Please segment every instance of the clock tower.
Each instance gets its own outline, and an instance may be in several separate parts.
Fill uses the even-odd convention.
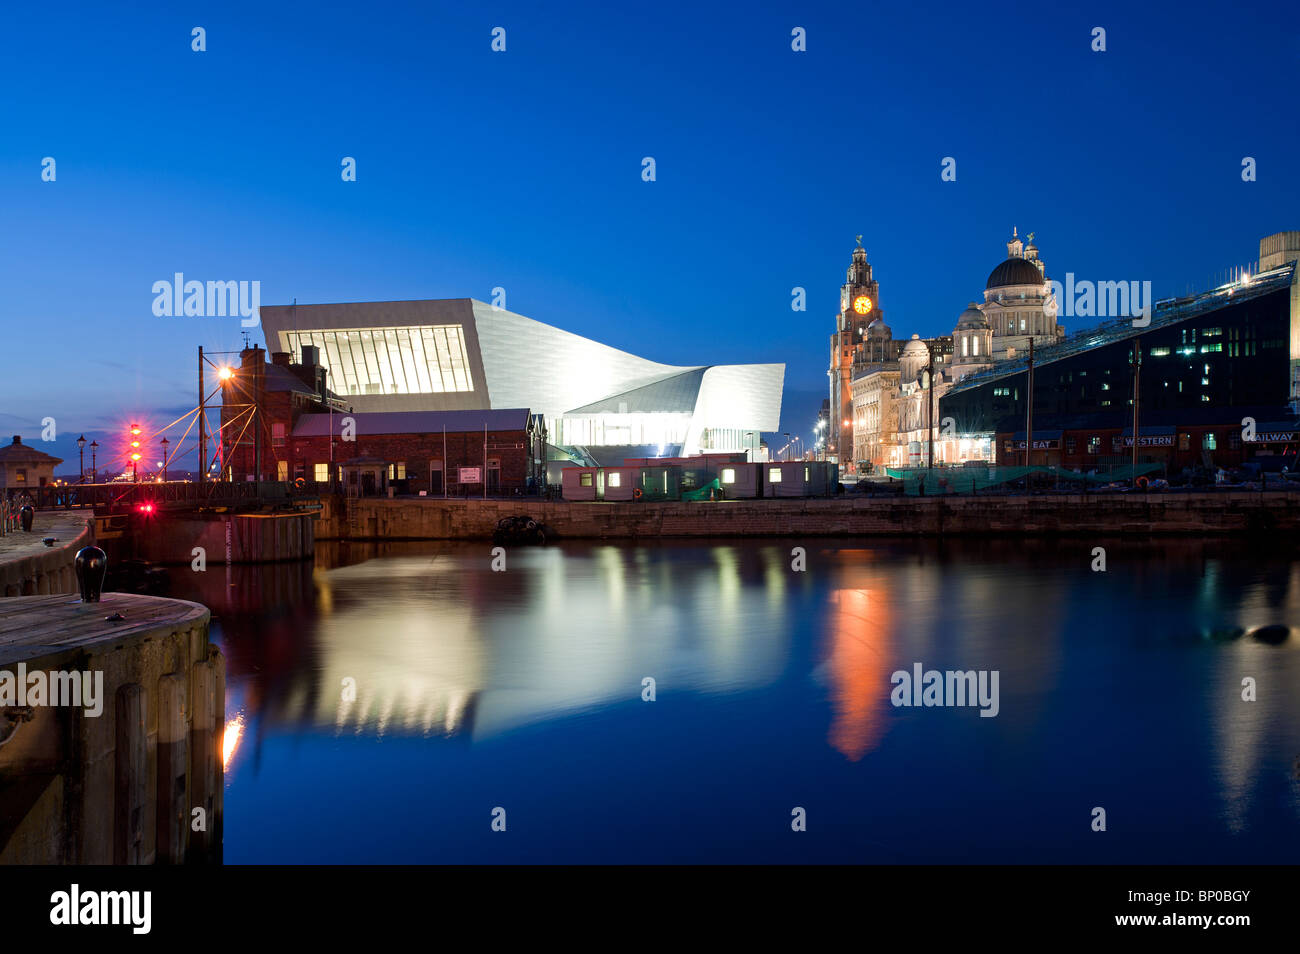
[[[852,377],[855,364],[888,361],[890,357],[890,331],[883,321],[883,313],[879,305],[879,291],[859,235],[841,292],[841,307],[836,319],[836,331],[831,337],[829,377],[831,419],[826,448],[827,459],[838,461],[841,476],[854,476],[857,469],[853,451],[853,418]]]

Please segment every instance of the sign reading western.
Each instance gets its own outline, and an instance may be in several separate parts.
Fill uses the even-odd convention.
[[[1144,436],[1139,438],[1138,447],[1173,447],[1174,435],[1160,435],[1158,436]],[[1116,437],[1112,438],[1112,444],[1115,449],[1122,447],[1129,448],[1133,447],[1133,438],[1129,436],[1124,438]]]

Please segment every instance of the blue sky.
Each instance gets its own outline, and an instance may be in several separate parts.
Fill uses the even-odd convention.
[[[134,416],[161,424],[195,404],[195,348],[238,349],[238,318],[155,318],[151,285],[179,271],[196,280],[260,280],[262,303],[461,297],[486,299],[503,286],[509,309],[668,364],[785,361],[788,393],[782,428],[807,430],[825,391],[828,337],[855,234],[862,233],[895,335],[946,333],[1003,256],[1011,225],[1034,232],[1050,276],[1152,281],[1157,298],[1208,285],[1218,271],[1255,260],[1262,235],[1300,227],[1293,86],[1300,55],[1300,16],[1295,5],[1091,4],[1077,10],[1017,3],[946,8],[843,4],[303,4],[6,5],[0,15],[0,281],[6,359],[0,371],[0,433],[39,439],[42,417],[55,416],[61,434],[52,451],[75,461],[69,438],[116,428]],[[942,157],[957,158],[957,182],[940,182]],[[357,158],[357,182],[340,180],[341,157]],[[792,287],[807,288],[808,311],[791,312]],[[1258,182],[1241,181],[1242,157],[1258,160]],[[207,52],[191,51],[191,27],[207,29]],[[807,53],[790,50],[793,27],[807,29]],[[1106,28],[1107,52],[1090,50],[1092,27]],[[642,157],[656,158],[657,182],[641,181]],[[43,157],[56,158],[57,181],[40,181]],[[491,52],[491,30],[505,27],[507,51]]]

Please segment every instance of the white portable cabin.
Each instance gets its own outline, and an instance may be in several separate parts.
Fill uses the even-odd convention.
[[[791,461],[768,462],[761,465],[763,473],[763,495],[770,497],[797,497],[826,496],[835,492],[836,465],[820,461],[795,460]]]
[[[597,479],[597,490],[601,499],[612,501],[630,501],[634,499],[639,473],[643,468],[635,466],[612,466],[601,468],[601,475]]]
[[[766,464],[745,462],[718,464],[717,478],[722,488],[724,499],[748,499],[762,496],[762,471]]]
[[[562,495],[565,500],[576,501],[593,501],[597,500],[598,479],[600,468],[594,467],[567,467],[562,470]]]

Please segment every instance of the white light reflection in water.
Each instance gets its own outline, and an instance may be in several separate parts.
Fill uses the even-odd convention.
[[[454,557],[382,558],[321,573],[331,609],[316,620],[319,692],[291,693],[286,718],[305,717],[343,732],[459,734],[482,738],[521,726],[624,700],[640,704],[641,680],[650,675],[664,692],[726,692],[768,684],[779,676],[787,649],[789,626],[761,592],[772,575],[759,563],[743,568],[737,550],[723,546],[648,555],[643,549],[601,546],[569,553],[555,548],[510,550],[505,573],[491,572],[486,552],[458,550]],[[353,679],[355,699],[344,696],[344,679]]]

